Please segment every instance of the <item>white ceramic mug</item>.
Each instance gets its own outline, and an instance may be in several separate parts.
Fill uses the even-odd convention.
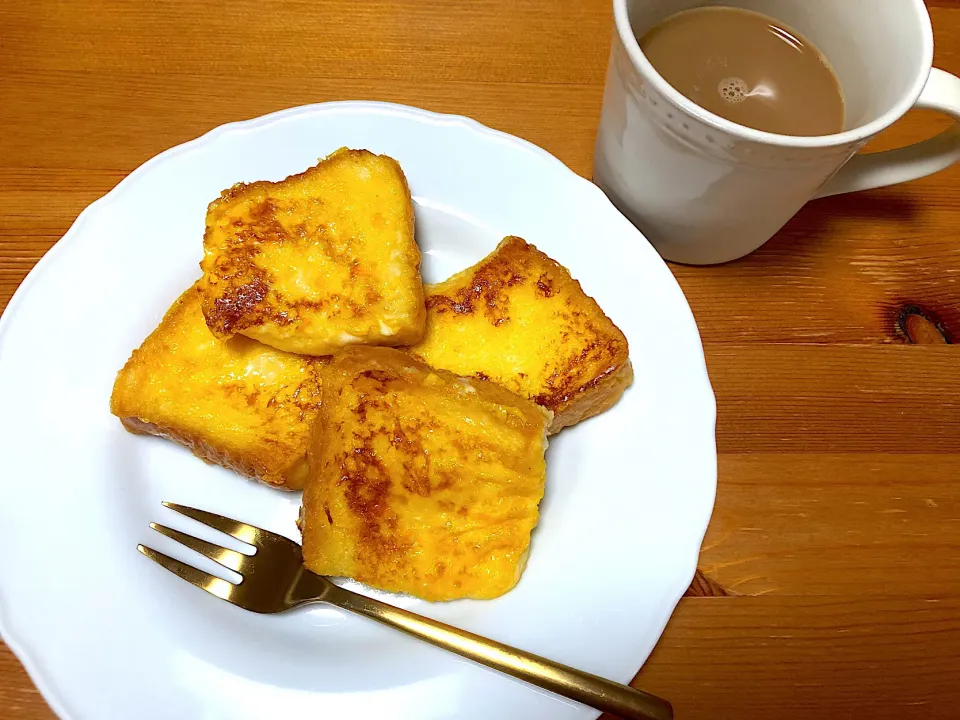
[[[939,110],[960,120],[960,79],[932,67],[933,39],[930,18],[922,0],[723,0],[717,3],[692,0],[614,0],[615,29],[594,161],[594,179],[617,207],[639,227],[665,259],[691,264],[713,264],[737,259],[755,250],[776,233],[807,201],[818,197],[868,189],[908,181],[937,172],[960,160],[960,132],[957,125],[932,139],[893,151],[856,155],[863,145],[914,107]],[[670,15],[690,7],[726,5],[762,12],[796,29],[814,43],[830,61],[842,85],[846,107],[846,130],[823,137],[795,137],[762,132],[730,122],[701,108],[672,88],[655,70],[643,54],[636,38]]]

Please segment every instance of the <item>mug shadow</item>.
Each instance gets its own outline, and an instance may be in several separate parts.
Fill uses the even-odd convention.
[[[774,237],[752,254],[732,262],[757,265],[771,264],[782,265],[785,259],[797,258],[843,252],[842,244],[853,236],[869,231],[869,226],[894,225],[905,234],[919,229],[921,212],[920,198],[894,187],[830,197],[812,201],[802,208]]]

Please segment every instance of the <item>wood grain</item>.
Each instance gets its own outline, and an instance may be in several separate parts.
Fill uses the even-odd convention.
[[[698,320],[718,404],[719,483],[716,509],[703,546],[700,571],[636,683],[671,699],[682,718],[957,718],[960,666],[960,421],[960,167],[932,177],[892,188],[812,202],[766,246],[742,261],[712,268],[672,267]],[[5,0],[0,5],[0,303],[3,309],[22,279],[82,210],[150,157],[222,124],[305,103],[344,99],[380,99],[463,115],[539,144],[588,178],[611,31],[610,0],[456,0],[380,2],[227,0],[106,3],[96,0]],[[53,716],[9,650],[0,645],[0,718],[47,720]],[[960,2],[931,0],[938,66],[960,75]],[[948,126],[936,113],[913,112],[870,145],[871,150],[897,147],[932,135]]]
[[[56,717],[44,700],[17,659],[4,644],[0,641],[0,717],[22,720],[51,720]]]
[[[956,669],[960,664],[960,600],[895,597],[887,598],[766,596],[762,597],[692,598],[681,601],[669,628],[634,684],[672,700],[678,718],[709,718],[713,720],[740,720],[744,718],[867,718],[874,720],[956,718],[960,695]]]
[[[737,345],[715,344],[706,348],[707,365],[721,409],[717,425],[718,450],[722,453],[773,452],[816,452],[959,453],[960,445],[960,354],[957,346],[875,345],[770,344],[761,343]]]
[[[721,454],[719,464],[720,495],[701,553],[701,570],[725,590],[743,595],[847,595],[860,598],[877,596],[960,597],[960,574],[950,569],[960,567],[960,459],[954,454],[820,453]]]

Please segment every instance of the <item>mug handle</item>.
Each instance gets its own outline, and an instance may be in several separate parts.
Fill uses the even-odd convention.
[[[845,165],[820,189],[815,198],[876,188],[914,180],[936,173],[960,161],[960,78],[934,67],[914,108],[938,110],[957,120],[949,129],[932,138],[899,149],[856,155]]]

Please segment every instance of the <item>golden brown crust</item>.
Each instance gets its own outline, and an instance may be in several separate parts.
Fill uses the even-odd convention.
[[[564,267],[519,237],[506,237],[496,250],[477,264],[443,282],[426,288],[427,328],[423,341],[409,348],[410,353],[434,366],[494,381],[555,412],[551,433],[610,408],[633,379],[626,337]]]
[[[282,475],[255,457],[238,455],[218,448],[203,439],[173,427],[161,427],[134,417],[120,417],[121,423],[130,433],[160,437],[175,442],[186,447],[197,457],[207,463],[224,467],[248,478],[258,480],[282,490],[301,490],[307,474],[307,465],[305,457],[297,459],[292,468]]]
[[[510,589],[520,578],[545,479],[545,431],[550,412],[492,383],[458,377],[430,367],[397,350],[382,348],[353,348],[339,352],[323,371],[323,400],[309,455],[310,477],[305,488],[302,513],[303,551],[306,567],[319,574],[348,576],[382,589],[410,593],[432,600],[495,597]]]
[[[422,336],[425,314],[419,270],[420,254],[414,239],[414,212],[407,182],[396,160],[361,150],[341,149],[307,170],[279,182],[261,181],[233,186],[209,205],[204,240],[203,277],[199,285],[204,315],[212,333],[224,340],[241,333],[282,350],[322,356],[350,343],[400,345],[416,341]]]
[[[563,428],[574,425],[581,421],[599,414],[609,409],[619,400],[623,393],[632,383],[634,377],[632,365],[628,358],[626,363],[610,373],[597,379],[596,383],[587,385],[565,403],[563,409],[555,415],[549,430],[550,434],[554,434]]]
[[[195,286],[190,288],[174,303],[157,328],[132,355],[117,377],[111,399],[111,410],[130,432],[162,436],[186,446],[198,457],[277,487],[293,490],[300,489],[307,475],[306,453],[310,428],[319,411],[320,393],[319,370],[326,359],[301,357],[279,351],[240,336],[223,342],[212,335],[204,322]]]

